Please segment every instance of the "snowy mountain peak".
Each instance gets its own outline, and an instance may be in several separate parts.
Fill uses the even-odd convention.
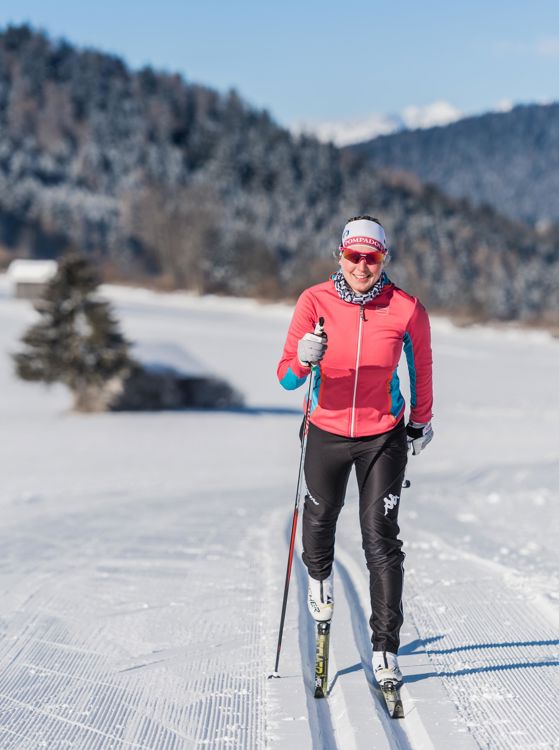
[[[369,140],[380,135],[385,135],[406,129],[428,128],[438,125],[445,125],[460,119],[465,115],[453,105],[444,101],[437,101],[425,106],[408,105],[400,114],[391,114],[373,113],[367,117],[349,120],[326,121],[319,123],[298,123],[291,128],[296,134],[309,133],[314,135],[323,142],[332,142],[339,146],[345,146]]]
[[[428,128],[439,125],[445,125],[460,120],[465,114],[448,102],[442,101],[437,101],[423,107],[411,105],[403,109],[402,118],[406,128],[411,129]]]

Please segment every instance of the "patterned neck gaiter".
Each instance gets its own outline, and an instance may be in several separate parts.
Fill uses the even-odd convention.
[[[350,303],[362,305],[366,304],[375,298],[387,284],[391,283],[384,270],[379,279],[367,293],[363,294],[359,294],[351,289],[347,283],[340,268],[337,273],[332,275],[335,287],[341,299]]]

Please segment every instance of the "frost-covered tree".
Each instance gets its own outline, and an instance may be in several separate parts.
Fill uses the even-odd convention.
[[[379,158],[356,147],[341,150],[307,135],[295,136],[233,92],[223,94],[147,67],[135,73],[116,57],[54,41],[24,25],[0,30],[0,246],[13,255],[56,256],[69,244],[104,257],[105,272],[143,281],[151,275],[162,285],[223,294],[293,297],[305,286],[328,278],[340,230],[349,216],[368,212],[380,216],[390,238],[392,257],[389,276],[429,307],[470,319],[515,319],[559,324],[559,233],[557,212],[559,105],[518,107],[510,113],[485,115],[442,128],[384,136],[368,144],[382,152]],[[444,194],[401,169],[416,169],[430,167],[429,182],[447,185],[452,194],[473,196],[475,205]],[[500,218],[490,206],[499,205],[515,219]],[[536,229],[519,222],[523,218],[531,222],[541,219]]]
[[[22,379],[50,384],[60,382],[68,386],[74,395],[74,408],[79,411],[102,411],[108,407],[112,399],[120,390],[123,380],[135,365],[129,354],[129,344],[121,333],[109,303],[98,297],[99,280],[91,264],[84,256],[72,252],[62,258],[56,275],[47,286],[43,295],[34,305],[41,318],[29,328],[22,338],[24,349],[14,355],[17,375]]]

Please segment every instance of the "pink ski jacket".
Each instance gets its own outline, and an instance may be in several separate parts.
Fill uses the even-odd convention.
[[[418,300],[390,283],[370,302],[362,306],[342,300],[336,291],[333,280],[309,288],[302,293],[296,305],[277,372],[281,385],[288,390],[296,389],[304,383],[311,370],[298,362],[297,351],[298,342],[307,332],[313,332],[320,317],[324,317],[324,329],[328,337],[328,347],[324,357],[316,368],[311,401],[311,422],[318,427],[332,433],[349,437],[361,437],[383,433],[393,428],[404,415],[405,406],[397,371],[402,349],[406,354],[411,387],[410,419],[418,423],[429,422],[432,416],[432,359],[429,318],[425,309]]]

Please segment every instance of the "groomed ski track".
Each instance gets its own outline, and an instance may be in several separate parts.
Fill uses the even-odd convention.
[[[282,696],[282,704],[293,697],[293,691],[305,694],[308,716],[308,746],[320,750],[355,750],[372,747],[387,750],[431,750],[438,747],[437,737],[452,737],[452,748],[467,750],[479,747],[465,728],[457,729],[458,717],[454,706],[449,706],[444,689],[436,682],[426,690],[410,690],[406,685],[401,690],[406,716],[404,720],[394,720],[389,717],[380,691],[375,687],[370,660],[371,647],[368,622],[369,600],[368,586],[362,565],[349,550],[338,543],[335,570],[335,615],[332,628],[329,677],[330,689],[327,700],[315,700],[313,682],[315,629],[306,607],[306,571],[298,555],[294,583],[297,612],[297,625],[292,620],[292,630],[298,629],[303,688],[289,684]],[[410,651],[411,658],[402,657],[402,664],[407,674],[429,669],[429,660],[418,646],[420,642],[414,627],[408,623],[405,628],[403,652]],[[291,730],[283,740],[275,742],[272,747],[293,747],[294,734]],[[432,739],[422,717],[431,725],[436,724],[436,736]],[[278,682],[274,681],[269,689],[273,692],[279,693]],[[290,663],[288,669],[290,684],[294,679]]]
[[[355,486],[351,484],[339,524],[336,549],[336,606],[332,629],[329,698],[313,698],[314,626],[306,610],[306,585],[298,541],[278,680],[266,679],[273,668],[298,460],[302,392],[283,392],[275,378],[275,367],[290,315],[288,308],[107,288],[128,337],[176,355],[177,347],[246,393],[247,408],[232,412],[80,416],[68,413],[69,398],[63,388],[45,389],[15,381],[8,356],[34,315],[28,304],[11,298],[0,277],[0,424],[2,448],[0,551],[0,746],[3,750],[128,750],[363,750],[375,748],[467,750],[556,750],[559,746],[559,519],[558,515],[559,449],[557,444],[559,363],[558,344],[543,334],[455,328],[443,320],[434,320],[436,406],[435,439],[424,455],[410,461],[411,488],[401,494],[400,521],[407,556],[401,660],[407,683],[402,692],[406,719],[390,720],[371,676],[367,574],[359,535]]]
[[[426,570],[433,558],[442,563],[446,574],[436,582],[425,574],[422,583],[415,570],[407,578],[406,617],[399,660],[407,680],[401,691],[406,719],[397,721],[389,718],[380,692],[375,688],[370,663],[370,638],[368,626],[369,592],[358,538],[338,540],[334,573],[337,581],[330,656],[330,693],[327,700],[313,699],[314,627],[306,609],[306,572],[298,556],[296,570],[299,646],[312,747],[333,750],[373,747],[406,750],[430,750],[450,741],[452,749],[495,748],[559,748],[556,721],[550,721],[550,708],[559,703],[558,666],[558,622],[556,610],[544,596],[522,596],[518,576],[505,567],[467,553],[461,554],[436,537],[425,535],[425,540],[415,544]],[[533,635],[530,641],[513,641],[506,633],[511,621]],[[492,638],[480,643],[479,633],[485,630]]]

